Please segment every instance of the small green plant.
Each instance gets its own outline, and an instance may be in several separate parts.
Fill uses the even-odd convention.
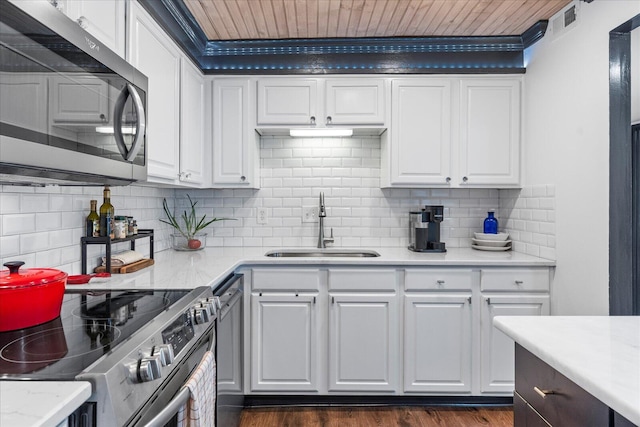
[[[225,220],[236,220],[233,218],[219,218],[215,217],[210,220],[206,221],[206,214],[199,219],[196,216],[196,209],[197,201],[193,201],[187,193],[187,197],[189,200],[190,208],[184,211],[181,216],[182,222],[184,226],[180,224],[169,208],[166,198],[163,199],[163,208],[168,219],[169,220],[160,219],[160,221],[171,226],[180,234],[187,239],[187,244],[190,249],[198,249],[201,244],[200,240],[195,238],[196,234],[214,222]]]

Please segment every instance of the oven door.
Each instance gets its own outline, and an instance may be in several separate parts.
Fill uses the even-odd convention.
[[[127,426],[134,427],[172,427],[177,426],[177,414],[179,410],[188,400],[190,396],[189,388],[184,387],[194,371],[199,365],[207,351],[215,351],[216,339],[215,322],[211,322],[211,328],[192,348],[187,357],[172,371],[170,375],[148,402],[132,420]]]

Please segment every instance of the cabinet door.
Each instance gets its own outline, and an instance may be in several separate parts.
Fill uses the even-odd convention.
[[[326,81],[326,104],[324,121],[325,125],[338,124],[350,124],[355,125],[368,124],[383,125],[385,116],[385,102],[384,79],[367,79],[330,79]]]
[[[180,86],[180,53],[173,43],[137,2],[130,2],[129,39],[129,62],[148,77],[147,124],[148,158],[148,169],[149,181],[171,183],[177,182],[179,170],[179,154]]]
[[[47,118],[48,96],[47,76],[33,73],[16,73],[0,72],[0,120],[4,123],[9,124],[28,129],[33,129],[43,133],[47,133],[48,122]]]
[[[259,174],[258,169],[259,155],[258,151],[259,143],[258,137],[250,125],[250,81],[246,79],[216,79],[213,83],[213,179],[213,185],[217,187],[230,187],[259,188]]]
[[[316,125],[316,120],[318,99],[317,98],[317,81],[313,79],[259,79],[257,96],[258,106],[257,125]]]
[[[126,2],[119,0],[65,0],[64,12],[71,19],[77,21],[80,26],[94,36],[108,47],[119,55],[124,58],[125,54],[125,8]]]
[[[204,124],[205,104],[204,81],[202,74],[188,59],[181,58],[181,88],[180,92],[181,100],[180,131],[180,153],[179,157],[180,167],[179,178],[181,182],[196,184],[203,184],[205,180],[204,175]]]
[[[481,350],[480,354],[481,360],[481,392],[487,393],[498,392],[512,393],[514,389],[515,374],[514,367],[515,353],[513,340],[493,326],[493,317],[498,316],[536,316],[549,314],[549,295],[493,295],[483,294],[481,311]]]
[[[471,294],[437,294],[409,294],[405,296],[404,365],[404,391],[411,392],[471,393]]]
[[[345,295],[338,294],[330,295],[329,318],[329,391],[381,391],[394,392],[398,390],[398,374],[399,352],[397,298],[395,294],[367,294]]]
[[[297,295],[293,294],[279,295],[251,294],[251,391],[273,391],[288,392],[309,391],[314,392],[318,391],[318,323],[316,317],[315,295]]]
[[[392,97],[391,130],[389,146],[390,176],[390,185],[449,185],[451,174],[451,84],[449,80],[423,79],[400,79],[392,81]]]
[[[460,182],[456,183],[462,185],[518,185],[520,181],[520,79],[462,79],[460,85]]]
[[[49,84],[50,91],[49,104],[51,125],[70,124],[85,125],[83,124],[106,125],[111,122],[109,99],[109,86],[108,82],[94,76],[77,76],[71,80],[65,77],[51,77]]]

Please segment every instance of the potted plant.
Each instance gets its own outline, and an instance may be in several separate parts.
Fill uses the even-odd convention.
[[[196,209],[197,201],[193,201],[187,193],[190,205],[190,208],[184,211],[181,216],[182,225],[171,211],[165,197],[163,200],[163,208],[168,220],[160,219],[160,221],[173,227],[178,233],[172,235],[174,249],[181,250],[197,250],[204,247],[206,233],[200,232],[214,222],[225,220],[234,220],[234,218],[219,218],[215,217],[209,220],[206,219],[206,214],[198,219],[196,216]]]

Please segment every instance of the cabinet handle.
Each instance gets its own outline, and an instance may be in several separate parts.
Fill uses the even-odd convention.
[[[295,294],[296,297],[299,297],[299,293],[297,291]]]
[[[486,298],[486,301],[489,306],[491,304],[490,299],[491,298]]]
[[[450,183],[451,181],[451,177],[446,177],[445,179],[446,183]]]
[[[310,122],[313,126],[314,125],[316,124],[316,120],[315,116],[311,116],[310,118]]]
[[[332,297],[332,304],[335,304],[335,297]]]
[[[472,303],[472,297],[468,297],[467,300],[470,306]]]
[[[464,183],[465,181],[465,184],[468,180],[468,177],[464,176],[462,179]]]
[[[518,286],[523,284],[524,282],[521,280],[515,280],[515,284],[518,285]]]
[[[240,180],[244,182],[245,180],[246,182],[246,177],[245,176],[241,176],[240,179]]]
[[[437,280],[436,282],[438,286],[443,286],[445,283],[445,281],[443,280]]]
[[[316,304],[316,298],[314,295],[313,300],[313,304]]]
[[[533,388],[536,393],[543,398],[546,398],[548,394],[549,395],[555,394],[556,393],[552,390],[543,390],[537,387],[538,386],[533,386],[535,387]]]
[[[327,116],[326,120],[326,124],[331,124],[332,122],[332,118],[331,116]]]

